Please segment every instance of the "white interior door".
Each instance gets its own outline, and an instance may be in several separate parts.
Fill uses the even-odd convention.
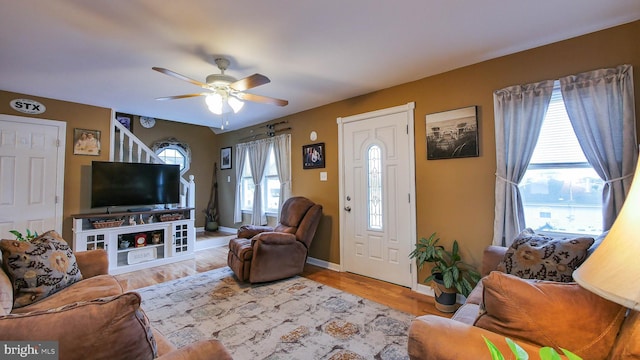
[[[415,241],[415,208],[413,200],[415,196],[413,130],[413,103],[403,106],[339,119],[341,143],[341,204],[342,208],[341,223],[341,261],[343,270],[405,286],[412,286],[412,264],[408,256]]]
[[[64,161],[65,137],[66,123],[58,121],[36,119],[5,115],[0,115],[0,238],[12,239],[15,237],[8,231],[16,229],[24,234],[26,229],[40,233],[53,229],[60,233],[62,232]]]

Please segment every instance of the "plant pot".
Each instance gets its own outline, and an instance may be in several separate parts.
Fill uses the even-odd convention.
[[[208,221],[205,226],[205,230],[208,231],[213,232],[218,230],[218,223],[214,221]]]
[[[457,295],[457,291],[455,287],[449,288],[445,287],[442,278],[441,274],[436,274],[433,283],[432,287],[434,291],[435,306],[437,310],[447,313],[451,313],[456,311],[458,307],[456,301]]]

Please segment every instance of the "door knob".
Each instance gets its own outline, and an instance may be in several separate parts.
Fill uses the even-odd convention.
[[[344,206],[344,211],[345,209],[348,213],[349,212],[351,211],[351,207],[350,206],[346,206],[345,208]]]

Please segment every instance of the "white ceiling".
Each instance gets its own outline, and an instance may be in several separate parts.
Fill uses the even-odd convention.
[[[202,82],[208,74],[219,72],[212,60],[217,56],[226,56],[232,61],[227,74],[240,79],[258,72],[268,76],[272,82],[246,92],[290,100],[286,108],[249,102],[242,111],[229,117],[231,130],[259,123],[344,99],[397,85],[478,62],[640,19],[640,0],[548,0],[526,1],[500,0],[261,0],[190,0],[170,1],[148,0],[0,0],[0,89],[110,108],[122,112],[208,126],[220,126],[221,119],[207,110],[203,97],[157,102],[156,97],[201,92],[199,87],[151,70],[152,66],[164,67]]]

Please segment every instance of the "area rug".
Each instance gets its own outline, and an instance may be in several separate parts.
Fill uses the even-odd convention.
[[[235,278],[230,268],[226,267],[136,290],[143,298],[143,307],[153,326],[162,332],[177,348],[200,340],[214,338],[220,340],[236,360],[253,359],[407,359],[407,334],[409,325],[414,316],[341,291],[302,277],[297,277],[260,285],[240,284]]]

